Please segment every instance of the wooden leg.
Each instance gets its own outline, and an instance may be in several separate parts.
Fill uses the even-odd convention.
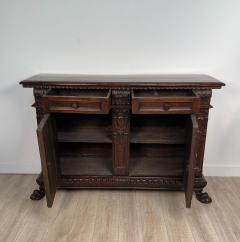
[[[45,193],[43,181],[42,172],[41,172],[38,177],[37,176],[36,182],[39,186],[39,189],[34,190],[30,197],[31,200],[37,201],[42,199],[45,195]]]
[[[208,204],[212,202],[212,199],[207,192],[202,192],[202,190],[198,191],[195,192],[197,200],[201,202],[202,203]]]

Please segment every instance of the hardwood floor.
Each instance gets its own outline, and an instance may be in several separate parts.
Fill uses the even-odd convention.
[[[37,202],[29,200],[29,196],[35,186],[35,175],[0,175],[0,242],[25,241],[48,241],[113,242],[122,242],[181,241],[185,242],[192,241],[227,241],[231,242],[240,241],[240,178],[234,178],[208,177],[208,183],[207,190],[213,199],[212,203],[208,205],[201,204],[193,197],[192,209],[185,209],[184,193],[178,192],[136,191],[83,190],[73,191],[58,191],[52,209],[47,209],[45,199]]]

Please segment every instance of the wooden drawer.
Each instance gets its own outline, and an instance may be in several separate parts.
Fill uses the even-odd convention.
[[[156,90],[152,91],[136,90],[132,90],[132,113],[137,114],[188,114],[197,113],[199,110],[200,101],[198,97],[190,90]]]
[[[110,90],[71,90],[51,89],[43,98],[43,103],[44,111],[47,112],[69,113],[96,114],[105,114],[109,113],[110,107],[111,106],[110,101]]]

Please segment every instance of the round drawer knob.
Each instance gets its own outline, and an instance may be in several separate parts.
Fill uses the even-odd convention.
[[[171,107],[170,104],[164,103],[163,105],[163,109],[166,111],[168,111],[170,108]]]
[[[73,103],[72,106],[72,108],[77,109],[79,107],[77,103]]]

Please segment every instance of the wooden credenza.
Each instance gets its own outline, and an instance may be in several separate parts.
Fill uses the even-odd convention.
[[[191,206],[192,195],[194,191],[198,200],[204,203],[210,203],[212,198],[205,192],[201,192],[207,183],[202,173],[206,134],[212,89],[221,88],[225,84],[209,76],[205,75],[104,75],[97,76],[53,74],[40,74],[20,82],[25,87],[33,88],[35,100],[34,106],[36,109],[38,126],[37,131],[42,170],[37,180],[39,187],[31,196],[31,200],[39,200],[46,194],[48,208],[52,206],[56,190],[60,188],[96,188],[181,190],[185,192],[186,208]]]

